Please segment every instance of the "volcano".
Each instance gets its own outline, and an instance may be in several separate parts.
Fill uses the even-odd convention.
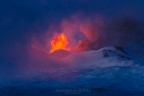
[[[54,60],[60,60],[71,54],[72,54],[72,52],[67,50],[60,49],[58,50],[57,50],[53,52],[49,55],[50,58]]]
[[[128,54],[120,50],[115,47],[106,47],[102,48],[98,50],[94,50],[86,51],[78,53],[74,53],[69,55],[62,59],[62,61],[68,63],[72,63],[80,67],[81,68],[85,67],[86,68],[91,67],[89,66],[93,66],[95,68],[101,67],[104,68],[102,67],[117,66],[126,66],[131,65],[132,61],[130,57],[129,58]]]
[[[48,67],[47,70],[43,70],[35,72],[35,74],[23,75],[16,77],[12,80],[5,80],[5,82],[1,82],[1,89],[5,90],[1,92],[2,96],[5,96],[5,94],[10,94],[12,89],[13,93],[21,92],[22,94],[26,94],[26,96],[31,96],[29,95],[34,94],[38,96],[44,96],[50,94],[56,94],[54,95],[63,94],[65,93],[61,92],[63,93],[56,92],[57,88],[68,88],[66,89],[71,90],[74,88],[87,88],[91,92],[81,93],[84,96],[89,96],[90,94],[93,96],[99,96],[99,94],[102,94],[102,96],[115,96],[113,95],[123,96],[127,95],[136,96],[136,94],[142,94],[144,89],[144,77],[143,79],[144,67],[142,66],[137,66],[126,51],[122,50],[122,48],[118,47],[105,47],[98,50],[93,50],[76,53],[72,53],[66,50],[58,50],[50,54],[53,56],[57,56],[58,60],[56,61],[61,62],[59,68],[57,67]],[[42,90],[38,92],[35,91],[38,90]],[[70,66],[65,66],[65,63],[66,64]],[[61,66],[61,64],[64,65],[64,66]],[[57,55],[60,54],[59,56]],[[54,78],[52,77],[55,76]],[[30,88],[31,90],[28,89]]]

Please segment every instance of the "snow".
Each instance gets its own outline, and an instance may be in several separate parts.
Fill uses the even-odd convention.
[[[13,94],[17,93],[26,94],[21,96],[50,96],[47,94],[51,94],[52,96],[56,96],[61,93],[57,92],[56,93],[57,88],[86,88],[90,89],[91,92],[85,92],[80,94],[80,95],[85,96],[134,96],[142,96],[144,93],[144,66],[136,65],[130,57],[125,53],[113,47],[106,47],[101,49],[82,52],[80,53],[73,53],[61,59],[59,62],[69,65],[68,67],[61,67],[60,69],[54,70],[52,71],[54,78],[49,76],[50,72],[41,72],[36,74],[32,74],[28,77],[15,78],[15,79],[8,80],[4,82],[1,82],[1,88],[0,95],[3,96],[8,96],[5,94],[11,94],[11,96],[15,96],[16,95],[12,95],[10,90],[13,89]],[[56,95],[52,95],[52,93],[54,94]],[[68,68],[68,70],[65,69]],[[40,90],[42,91],[37,91]]]
[[[119,51],[120,50],[117,50],[113,47],[107,47],[97,50],[86,51],[84,52],[72,54],[62,59],[62,61],[68,63],[72,63],[76,65],[80,68],[84,68],[82,67],[89,68],[91,67],[96,68],[100,67],[102,68],[112,66],[128,66],[132,64],[133,62],[133,61],[128,59],[128,60],[126,59],[130,57],[126,56],[128,55],[124,53]],[[106,54],[109,56],[104,56]],[[119,57],[120,56],[122,57]]]

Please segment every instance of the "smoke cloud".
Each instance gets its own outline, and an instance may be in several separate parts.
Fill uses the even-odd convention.
[[[137,44],[142,46],[144,44],[143,39],[144,32],[143,31],[143,22],[141,22],[135,19],[128,17],[121,17],[109,20],[105,20],[107,19],[102,17],[97,16],[89,17],[91,16],[78,15],[74,15],[68,19],[64,19],[59,25],[58,30],[60,29],[59,33],[60,32],[62,32],[66,34],[70,42],[71,46],[75,46],[73,47],[77,49],[76,50],[82,51],[89,50],[96,50],[103,47],[108,46],[121,46],[126,47],[132,44],[134,44],[135,46],[136,42],[138,42]],[[57,31],[52,31],[55,32]],[[57,29],[56,27],[55,29]]]

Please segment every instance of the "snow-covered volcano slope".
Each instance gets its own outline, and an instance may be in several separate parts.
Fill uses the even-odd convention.
[[[63,62],[68,63],[75,65],[81,69],[85,67],[86,68],[97,68],[101,67],[99,68],[114,66],[128,66],[132,64],[133,64],[133,62],[126,52],[122,49],[124,48],[118,47],[105,47],[103,48],[98,50],[84,51],[86,52],[76,53],[72,54],[62,59]]]
[[[73,53],[61,59],[61,64],[65,64],[60,69],[55,67],[52,71],[52,75],[49,71],[45,72],[40,72],[34,75],[32,75],[27,78],[24,77],[20,79],[10,80],[12,81],[8,82],[7,87],[5,87],[1,88],[0,95],[3,96],[7,96],[4,94],[9,94],[12,96],[16,96],[11,94],[11,87],[14,94],[16,93],[27,94],[23,96],[57,96],[62,93],[60,92],[56,92],[57,88],[87,88],[91,90],[91,92],[84,92],[79,95],[82,96],[143,96],[144,92],[144,67],[142,66],[135,65],[131,59],[128,55],[122,48],[116,47],[106,47],[101,49],[82,52],[80,53]],[[49,75],[56,76],[56,78],[51,78],[51,76]],[[50,89],[52,88],[56,88],[56,89],[52,90]],[[69,93],[72,94],[73,96],[73,93]]]
[[[84,72],[89,72],[89,70],[96,70],[100,68],[101,69],[112,67],[118,67],[130,66],[134,65],[133,61],[130,58],[126,52],[120,48],[110,47],[106,47],[98,50],[94,50],[77,53],[74,53],[64,52],[69,54],[66,55],[68,56],[64,55],[63,59],[60,55],[61,58],[57,63],[53,62],[44,62],[44,64],[38,63],[37,66],[33,66],[30,70],[28,68],[24,70],[23,70],[21,75],[21,72],[15,72],[17,73],[16,76],[13,76],[14,78],[16,77],[16,79],[20,77],[21,78],[20,80],[24,79],[29,81],[30,80],[35,81],[34,77],[35,78],[45,78],[44,81],[46,80],[53,79],[64,80],[64,79],[69,81],[69,78],[74,79],[79,76]],[[43,83],[42,81],[40,84]],[[57,51],[58,53],[60,52],[58,51]],[[59,51],[62,52],[64,51]],[[56,52],[55,54],[57,54]],[[26,72],[24,71],[26,70]],[[49,84],[48,85],[49,87]]]

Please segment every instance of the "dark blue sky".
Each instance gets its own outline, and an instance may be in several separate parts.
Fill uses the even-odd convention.
[[[107,17],[107,16],[111,17],[112,16],[126,15],[130,15],[133,17],[142,18],[144,14],[144,5],[143,7],[144,1],[142,0],[2,0],[4,1],[0,1],[0,30],[2,34],[1,36],[2,42],[4,39],[5,43],[9,39],[15,39],[20,36],[20,38],[22,34],[22,36],[27,32],[28,32],[32,30],[42,30],[42,29],[47,27],[48,24],[55,21],[56,22],[62,18],[66,17],[78,12],[82,12],[86,14],[92,14],[96,13],[97,14],[101,14]]]

